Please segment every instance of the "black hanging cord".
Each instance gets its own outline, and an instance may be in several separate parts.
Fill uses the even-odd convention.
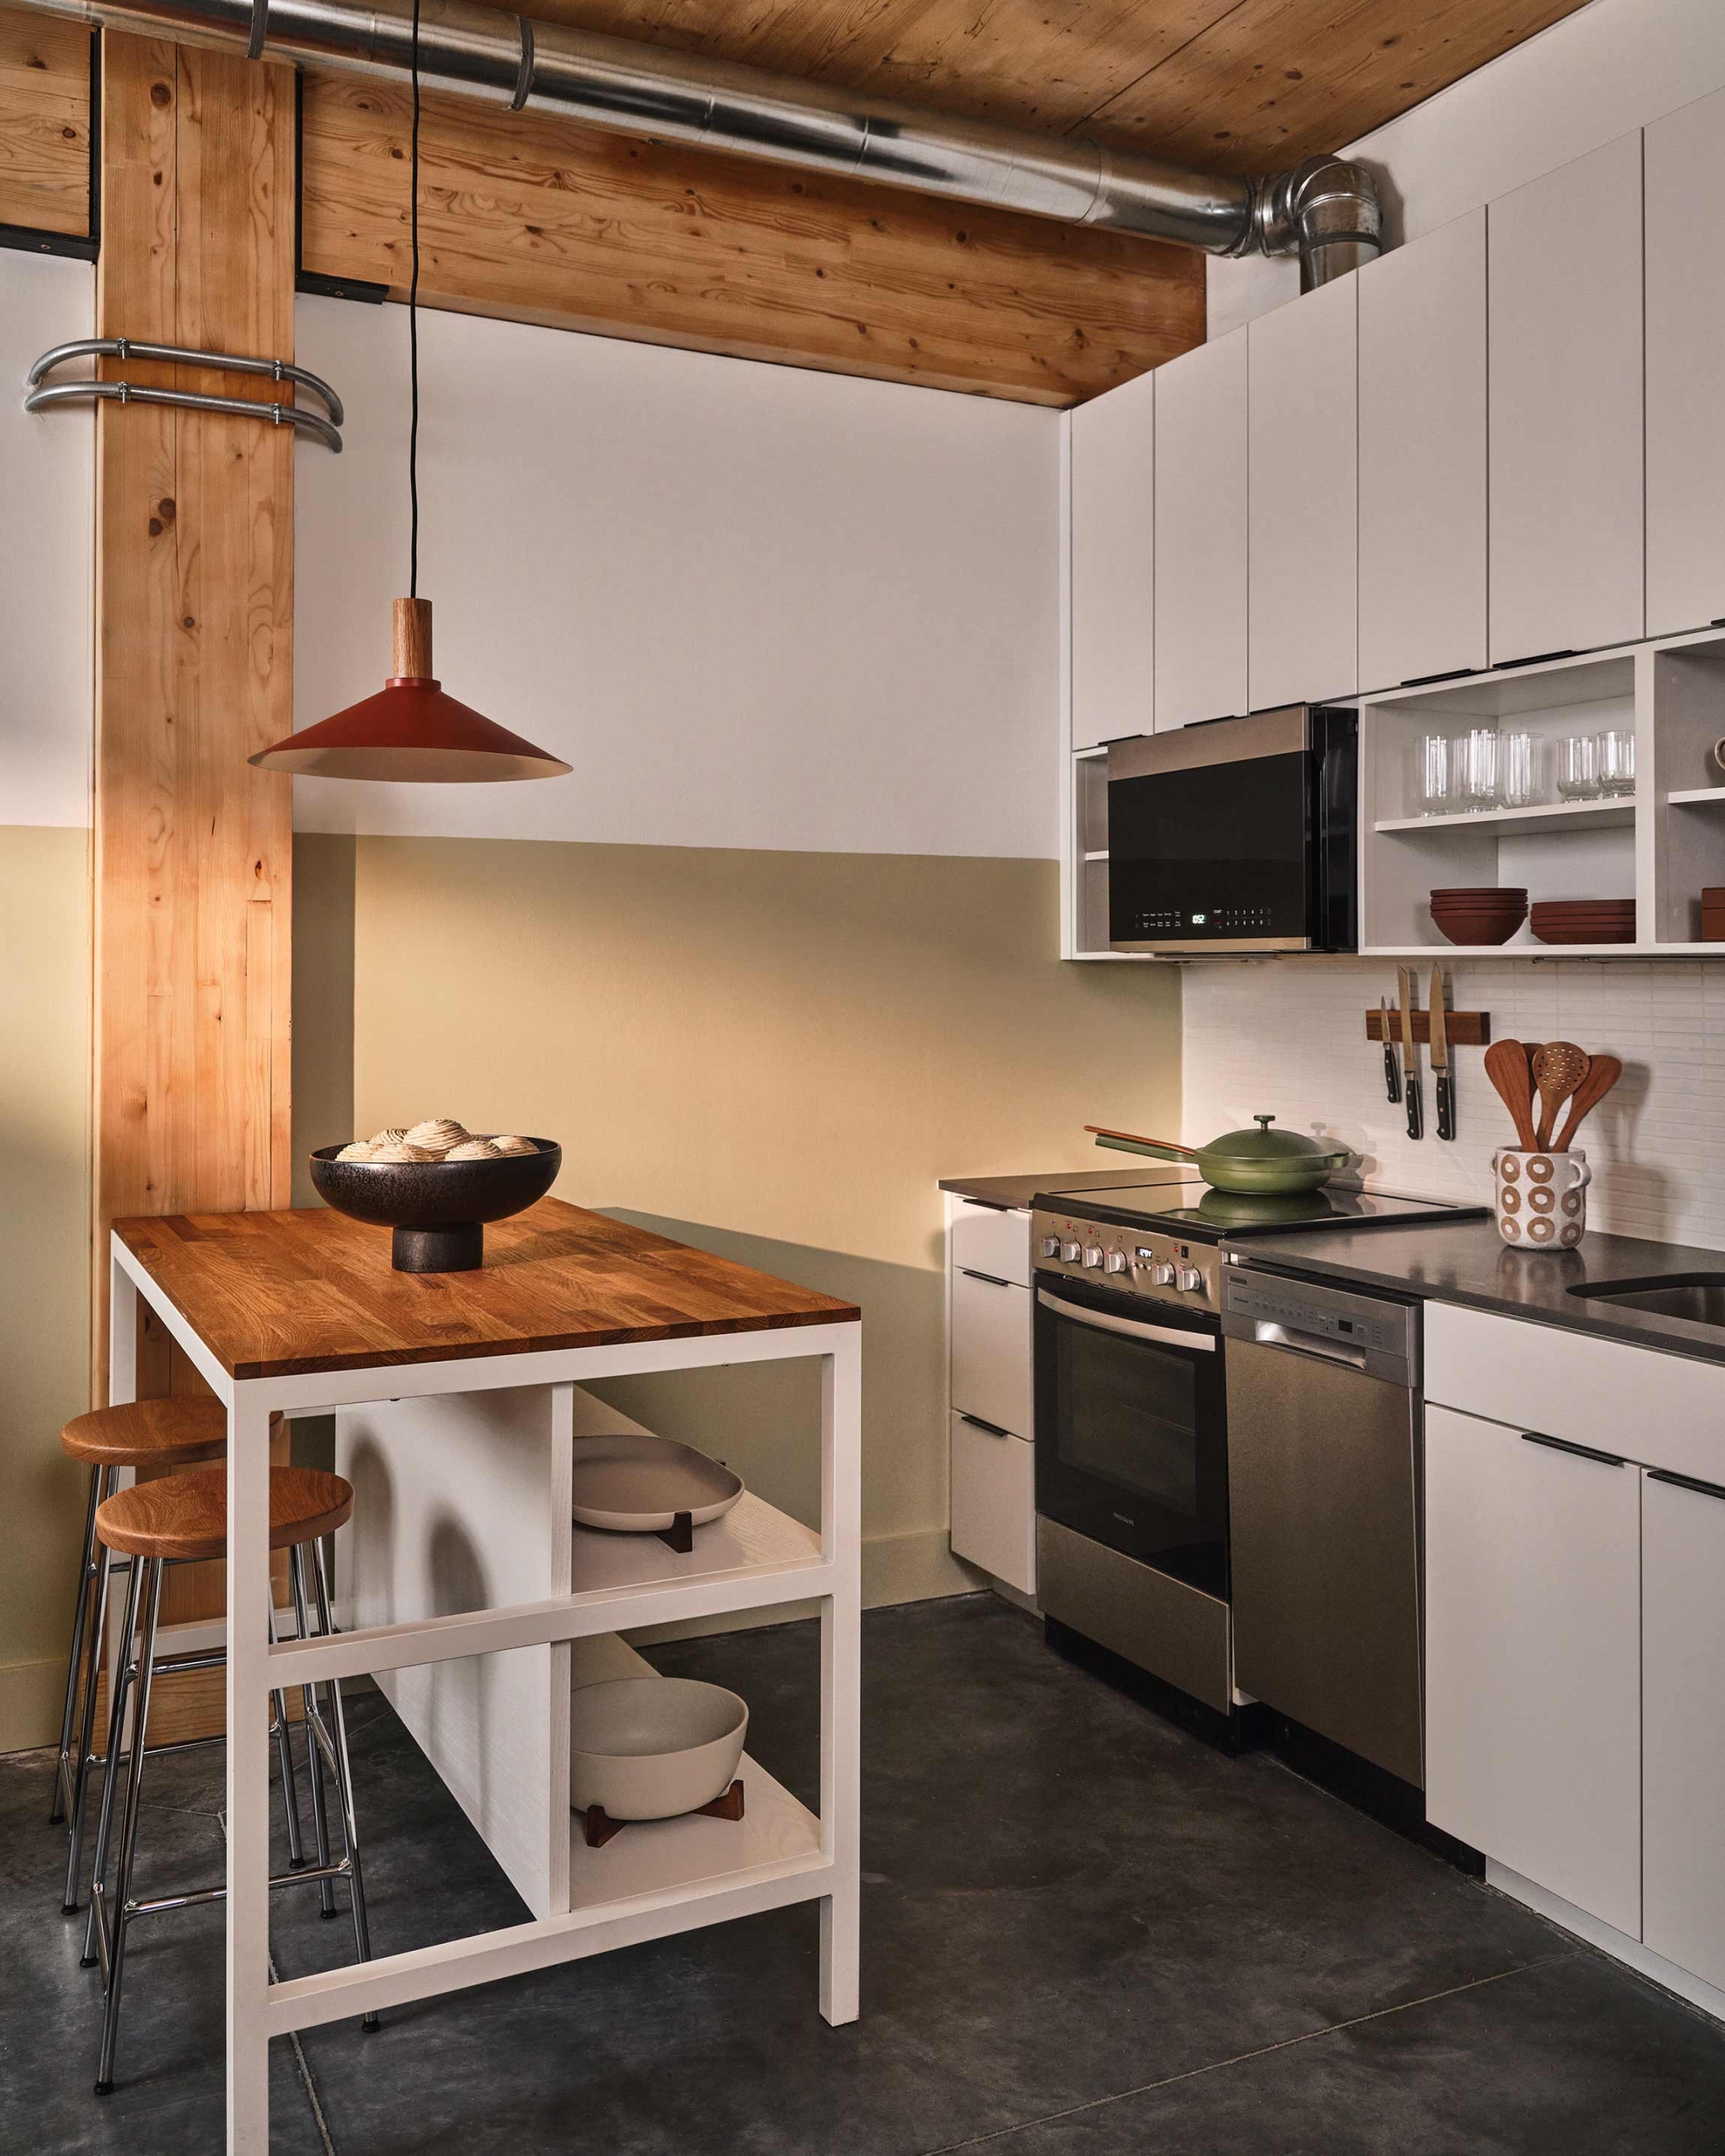
[[[411,513],[409,597],[417,598],[419,535],[419,500],[417,457],[419,418],[419,401],[417,300],[419,275],[419,160],[420,103],[419,56],[420,0],[414,0],[411,50],[412,107],[410,157],[410,237],[411,270],[409,320],[410,354],[411,414],[410,420],[409,483]]]

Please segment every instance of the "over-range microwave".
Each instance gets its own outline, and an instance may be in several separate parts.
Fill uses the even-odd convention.
[[[1214,952],[1352,952],[1358,947],[1358,714],[1351,710],[1300,705],[1119,741],[1108,746],[1107,788],[1110,947],[1122,952],[1173,954]]]

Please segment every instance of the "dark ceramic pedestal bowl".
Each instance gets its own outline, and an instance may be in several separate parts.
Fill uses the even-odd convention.
[[[477,1269],[483,1263],[483,1223],[509,1218],[535,1203],[549,1191],[561,1167],[559,1145],[540,1138],[536,1153],[486,1160],[398,1162],[339,1161],[339,1146],[320,1148],[310,1155],[312,1181],[318,1193],[330,1207],[360,1221],[392,1229],[393,1268],[421,1273]]]

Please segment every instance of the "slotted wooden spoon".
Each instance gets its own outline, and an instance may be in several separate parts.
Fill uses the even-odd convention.
[[[1582,1122],[1610,1091],[1622,1074],[1622,1060],[1611,1054],[1592,1057],[1586,1078],[1577,1089],[1570,1103],[1567,1115],[1551,1148],[1558,1151],[1567,1150]]]
[[[1540,1097],[1541,1110],[1536,1129],[1539,1149],[1548,1150],[1560,1109],[1584,1082],[1589,1074],[1590,1058],[1575,1043],[1559,1040],[1544,1044],[1533,1061],[1531,1075]]]
[[[1487,1050],[1484,1059],[1485,1072],[1503,1100],[1514,1121],[1519,1144],[1523,1150],[1537,1150],[1528,1054],[1524,1043],[1513,1038],[1496,1042]]]

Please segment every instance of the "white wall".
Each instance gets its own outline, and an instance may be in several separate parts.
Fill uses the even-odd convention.
[[[74,406],[29,416],[20,407],[27,369],[50,347],[93,334],[95,271],[84,262],[0,249],[0,825],[88,825],[93,710],[93,407]]]
[[[1596,0],[1354,144],[1344,152],[1369,164],[1384,183],[1394,240],[1416,237],[1725,85],[1725,6],[1718,0]],[[1211,262],[1208,263],[1209,337],[1215,338],[1299,294],[1298,261]]]
[[[421,593],[435,600],[438,670],[447,691],[572,762],[573,778],[531,785],[444,789],[296,782],[302,828],[687,846],[1053,858],[1056,852],[1057,415],[1032,408],[456,315],[421,314]],[[296,724],[308,724],[379,687],[387,670],[390,599],[406,590],[407,348],[405,310],[302,297],[296,312],[299,359],[334,382],[349,409],[343,456],[302,443],[296,463]]]
[[[1623,1234],[1725,1246],[1725,966],[1614,960],[1608,963],[1507,962],[1454,965],[1452,1007],[1488,1011],[1493,1038],[1565,1039],[1624,1059],[1624,1078],[1585,1127],[1580,1143],[1595,1171],[1589,1198],[1589,1225]],[[1397,989],[1393,969],[1383,964],[1293,963],[1190,966],[1183,986],[1183,1111],[1187,1140],[1198,1143],[1268,1112],[1290,1128],[1336,1137],[1361,1155],[1366,1179],[1378,1187],[1489,1203],[1491,1154],[1514,1139],[1509,1117],[1482,1071],[1482,1049],[1457,1050],[1458,1139],[1436,1139],[1430,1075],[1421,1057],[1427,1135],[1417,1143],[1406,1138],[1405,1112],[1386,1100],[1381,1047],[1365,1040],[1365,1011]],[[1423,972],[1419,1001],[1429,1001]]]

